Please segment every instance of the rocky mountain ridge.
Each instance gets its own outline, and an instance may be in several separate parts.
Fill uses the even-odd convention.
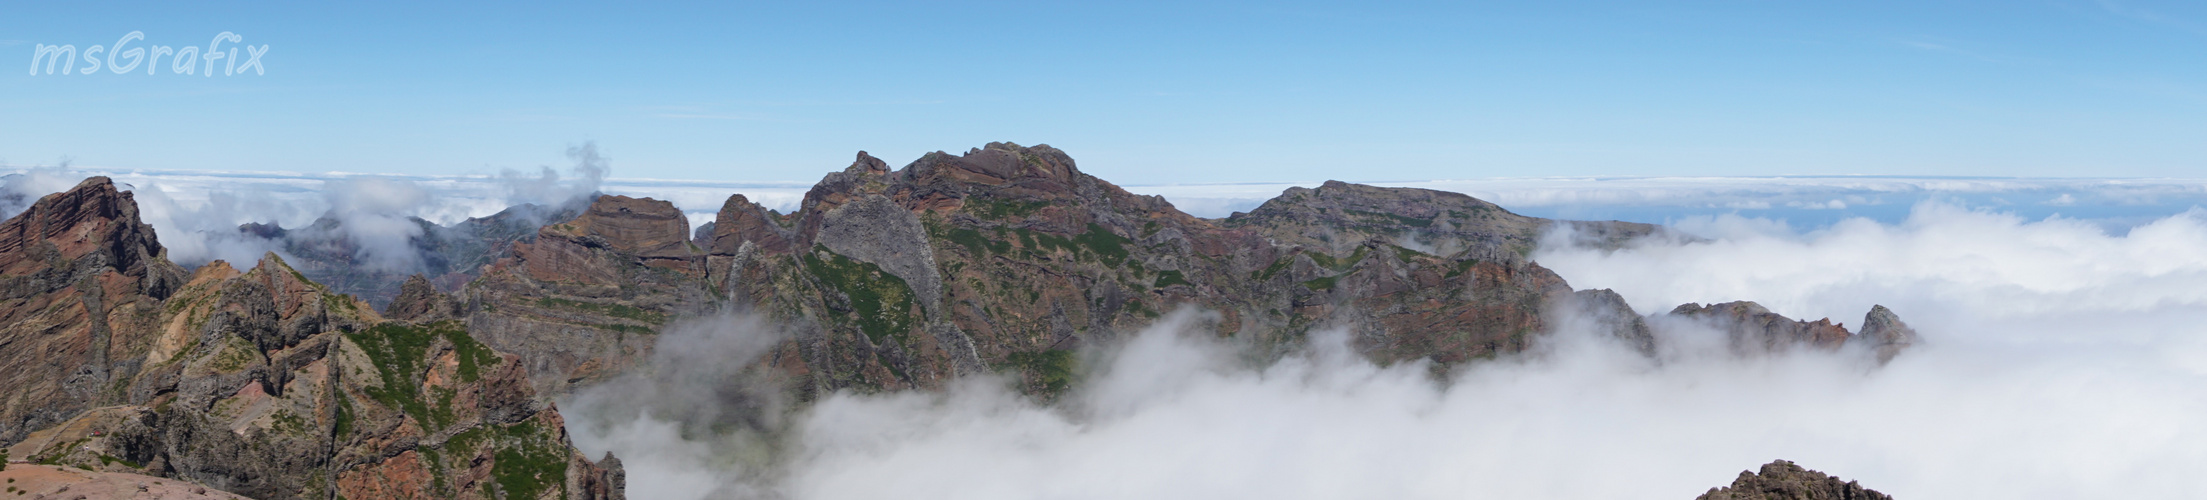
[[[0,410],[0,440],[19,458],[186,479],[255,497],[444,497],[472,491],[529,497],[602,498],[620,495],[618,460],[587,461],[570,447],[552,398],[639,367],[669,324],[732,309],[765,317],[788,333],[751,367],[799,405],[835,391],[931,390],[965,374],[1003,373],[1036,398],[1055,398],[1083,376],[1079,348],[1104,343],[1182,308],[1202,311],[1199,327],[1277,355],[1292,351],[1314,329],[1346,328],[1357,351],[1380,363],[1427,361],[1437,370],[1523,350],[1559,327],[1559,314],[1593,318],[1592,328],[1649,357],[1660,347],[1646,320],[1612,290],[1578,290],[1528,257],[1540,235],[1566,226],[1585,243],[1613,247],[1661,229],[1636,223],[1558,221],[1526,217],[1462,194],[1333,182],[1291,190],[1247,213],[1205,220],[1081,172],[1056,148],[995,143],[960,154],[931,153],[897,170],[861,151],[849,168],[828,175],[787,215],[733,195],[713,221],[694,230],[680,210],[657,199],[601,196],[536,223],[520,208],[477,221],[458,243],[422,250],[447,257],[443,276],[409,276],[359,267],[341,245],[308,252],[306,270],[271,254],[243,273],[220,261],[188,273],[167,261],[127,194],[100,178],[45,200],[0,227],[0,270],[5,270],[0,355],[43,360],[0,369],[11,399]],[[1884,363],[1918,341],[1915,332],[1883,306],[1873,308],[1857,334],[1829,321],[1794,321],[1749,302],[1681,306],[1671,313],[1724,329],[1737,353],[1861,347]],[[342,241],[268,227],[247,227],[305,248]],[[388,294],[384,313],[351,293]],[[343,292],[310,279],[318,275],[346,284]]]
[[[959,374],[994,372],[1015,374],[1030,393],[1047,396],[1063,389],[1081,370],[1072,350],[1139,327],[1181,307],[1208,311],[1203,327],[1285,352],[1314,328],[1349,328],[1356,348],[1380,363],[1429,360],[1439,368],[1523,350],[1561,314],[1595,316],[1597,327],[1651,357],[1656,343],[1643,318],[1612,291],[1572,289],[1561,277],[1527,258],[1542,233],[1566,226],[1584,243],[1611,247],[1661,230],[1641,223],[1557,221],[1526,217],[1462,194],[1328,182],[1316,188],[1295,188],[1249,212],[1213,220],[1186,215],[1160,197],[1137,195],[1079,171],[1070,156],[1053,147],[994,143],[960,154],[930,153],[898,170],[863,152],[844,170],[826,175],[791,214],[777,213],[735,194],[712,221],[687,234],[673,223],[638,224],[610,238],[596,229],[621,224],[613,214],[666,221],[682,217],[669,203],[607,196],[577,218],[541,228],[533,244],[517,245],[461,294],[471,327],[495,347],[529,358],[541,392],[557,394],[632,366],[652,346],[651,332],[671,321],[729,304],[787,325],[789,337],[762,360],[801,401],[835,390],[933,389]],[[1751,304],[1714,311],[1682,308],[1674,313],[1731,325],[1740,341],[1836,349],[1858,335],[1828,321],[1803,327]],[[1887,310],[1880,335],[1876,349],[1896,353],[1914,338]]]
[[[0,410],[0,440],[11,458],[97,471],[175,478],[255,498],[446,498],[477,493],[505,498],[619,498],[622,473],[613,459],[594,463],[573,451],[557,410],[536,397],[520,358],[483,347],[456,321],[421,322],[387,321],[358,298],[331,293],[272,254],[242,272],[219,260],[187,273],[166,260],[152,230],[139,221],[132,198],[105,178],[91,178],[67,192],[49,195],[0,227],[0,269],[5,269],[5,296],[0,298],[0,358],[16,360],[0,367],[7,400]]]

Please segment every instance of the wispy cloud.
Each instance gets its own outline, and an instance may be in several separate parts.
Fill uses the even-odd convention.
[[[1894,40],[1900,45],[1924,51],[1935,52],[1974,59],[1986,62],[2013,62],[2008,58],[1991,56],[1979,51],[1961,47],[1957,43],[1946,41],[1938,41],[1921,38],[1905,38]]]
[[[660,118],[687,119],[730,120],[753,121],[764,121],[771,120],[766,115],[750,113],[659,113],[651,116]]]
[[[2126,4],[2118,0],[2098,0],[2096,3],[2102,10],[2115,15],[2143,22],[2177,29],[2203,36],[2207,36],[2207,24],[2201,23],[2164,14],[2160,12]]]

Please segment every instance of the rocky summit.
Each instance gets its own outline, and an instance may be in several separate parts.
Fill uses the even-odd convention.
[[[1844,481],[1817,471],[1805,469],[1787,460],[1776,460],[1761,467],[1759,472],[1743,471],[1730,486],[1712,488],[1695,500],[1891,500],[1893,497],[1863,487],[1855,481]]]
[[[619,498],[625,477],[617,458],[588,459],[572,448],[553,398],[638,369],[669,325],[731,309],[760,317],[784,331],[777,344],[748,366],[796,408],[836,391],[934,390],[963,375],[1000,374],[1043,401],[1065,392],[1086,370],[1077,352],[1185,309],[1198,328],[1251,346],[1259,357],[1289,353],[1316,329],[1346,329],[1354,349],[1378,363],[1427,362],[1436,370],[1525,350],[1570,319],[1651,358],[1662,350],[1647,321],[1612,290],[1579,290],[1528,257],[1540,237],[1564,229],[1584,244],[1613,247],[1662,230],[1642,223],[1561,221],[1527,217],[1463,194],[1332,182],[1288,191],[1247,213],[1207,220],[1081,172],[1068,154],[1051,147],[993,143],[958,154],[934,152],[897,169],[865,153],[816,184],[792,213],[777,213],[736,194],[710,222],[697,227],[665,200],[600,195],[566,208],[520,207],[450,227],[428,224],[412,243],[424,268],[407,274],[358,262],[335,217],[298,230],[248,225],[243,232],[285,243],[245,270],[217,260],[189,271],[170,262],[130,196],[102,177],[44,198],[0,228],[0,374],[0,442],[14,458],[106,473],[151,475],[256,498]],[[1857,345],[1886,362],[1919,340],[1889,309],[1874,307],[1858,334],[1830,321],[1796,322],[1749,302],[1682,306],[1671,313],[1724,330],[1741,354]]]
[[[423,321],[388,321],[358,298],[332,293],[271,254],[244,272],[217,260],[188,274],[165,260],[152,230],[139,221],[133,201],[105,178],[93,178],[67,192],[51,195],[0,227],[0,264],[7,271],[0,335],[0,375],[8,399],[0,410],[0,439],[10,458],[97,472],[167,477],[255,498],[448,498],[479,494],[504,498],[620,498],[621,472],[612,460],[594,463],[572,449],[557,411],[536,397],[520,358],[484,347],[458,321],[417,314]]]

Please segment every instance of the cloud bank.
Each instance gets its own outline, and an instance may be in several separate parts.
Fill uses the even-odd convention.
[[[778,424],[780,435],[715,431],[695,418],[647,410],[612,412],[590,392],[564,403],[578,446],[622,455],[638,498],[711,498],[734,494],[792,498],[1689,498],[1769,459],[1788,458],[1903,498],[2196,498],[2207,493],[2193,473],[2207,462],[2207,286],[2207,213],[2192,211],[2114,234],[2070,219],[2041,220],[1925,203],[1899,224],[1856,219],[1819,230],[1795,231],[1779,221],[1717,216],[1688,225],[1711,241],[1649,241],[1613,252],[1551,244],[1534,255],[1580,287],[1613,287],[1644,311],[1661,311],[1680,302],[1757,299],[1783,314],[1856,323],[1873,302],[1893,306],[1927,341],[1881,368],[1853,353],[1800,352],[1744,359],[1723,352],[1719,333],[1684,320],[1651,322],[1664,347],[1660,362],[1639,358],[1603,337],[1566,326],[1529,353],[1471,366],[1437,380],[1420,364],[1377,367],[1348,352],[1339,333],[1317,334],[1311,348],[1274,363],[1249,366],[1230,343],[1198,335],[1201,313],[1178,312],[1119,347],[1085,353],[1087,372],[1079,389],[1052,405],[1025,399],[986,379],[969,380],[944,394],[835,394]],[[664,341],[757,346],[774,338],[771,326],[748,320],[673,332]],[[714,411],[741,411],[743,404],[686,395],[619,400],[626,408],[664,408],[717,400]],[[679,358],[661,358],[660,369],[698,374]],[[702,379],[742,380],[725,370]],[[654,392],[620,385],[625,395]]]
[[[1931,201],[1997,208],[2037,219],[2055,215],[2094,220],[2105,227],[2120,229],[2207,204],[2207,179],[2124,179],[1958,178],[1862,176],[1790,176],[1786,177],[1706,177],[1502,178],[1368,183],[1379,186],[1424,188],[1468,194],[1527,215],[1578,220],[1622,220],[1655,223],[1726,214],[1785,219],[1806,227],[1819,227],[1860,216],[1888,223],[1905,219],[1914,204]],[[1183,210],[1202,217],[1224,217],[1235,211],[1249,211],[1291,186],[1315,187],[1318,182],[1172,185],[1129,185],[1129,191],[1165,196]]]

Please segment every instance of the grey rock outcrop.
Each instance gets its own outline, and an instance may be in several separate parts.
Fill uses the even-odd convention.
[[[1625,302],[1621,295],[1610,289],[1577,290],[1566,304],[1568,308],[1565,313],[1582,315],[1592,322],[1597,331],[1605,333],[1618,340],[1645,356],[1654,357],[1656,353],[1656,340],[1645,320]]]
[[[1787,460],[1778,460],[1760,467],[1760,472],[1742,471],[1731,485],[1712,489],[1695,500],[1892,500],[1891,496],[1865,488],[1855,481],[1846,481],[1817,471],[1805,469]]]
[[[1881,365],[1917,342],[1917,333],[1881,304],[1872,308],[1859,332],[1853,332],[1827,318],[1815,321],[1795,320],[1775,313],[1755,302],[1736,301],[1705,306],[1695,303],[1682,304],[1668,314],[1702,321],[1725,331],[1732,351],[1741,355],[1759,355],[1799,348],[1838,350],[1844,347],[1860,347],[1875,353]]]
[[[1918,334],[1914,329],[1899,319],[1897,315],[1883,305],[1876,305],[1866,316],[1859,336],[1874,350],[1881,364],[1888,362],[1901,352],[1915,345],[1918,341]]]

